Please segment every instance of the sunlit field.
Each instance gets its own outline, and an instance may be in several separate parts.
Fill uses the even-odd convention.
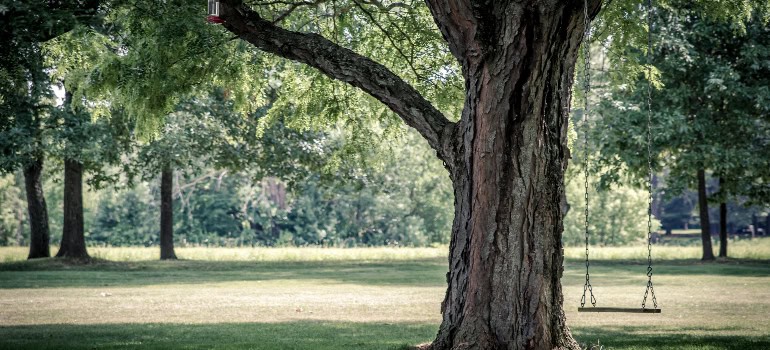
[[[177,255],[180,259],[191,260],[220,261],[284,262],[299,261],[406,261],[418,259],[443,258],[448,254],[448,246],[420,248],[386,247],[357,248],[287,247],[279,248],[257,247],[232,248],[212,247],[188,247],[176,248]],[[159,247],[88,247],[89,253],[93,258],[114,261],[140,261],[157,260],[159,256]],[[729,244],[729,254],[732,259],[770,259],[770,239],[759,238],[753,240],[749,239],[731,240]],[[646,242],[641,242],[637,244],[620,247],[591,247],[590,258],[600,260],[647,260]],[[678,246],[669,246],[653,245],[653,259],[667,260],[698,259],[702,256],[700,245]],[[0,247],[0,262],[24,261],[29,250],[25,247]],[[566,260],[581,260],[585,258],[585,247],[566,247],[565,254]],[[50,248],[54,255],[58,248],[54,246]],[[714,244],[714,251],[718,253],[719,245]]]
[[[90,253],[99,259],[83,266],[51,259],[24,261],[26,249],[0,247],[0,308],[0,349],[129,349],[133,348],[238,349],[403,349],[432,340],[440,322],[440,303],[444,296],[447,248],[179,248],[180,261],[156,261],[157,248],[90,248]],[[568,322],[576,338],[587,347],[610,349],[770,349],[770,239],[735,242],[730,248],[733,258],[712,263],[699,263],[699,247],[653,247],[655,292],[663,314],[577,314],[585,274],[581,248],[568,248],[563,281]],[[591,281],[600,306],[639,307],[645,288],[644,245],[637,247],[591,249],[597,260],[592,266]]]
[[[313,261],[405,261],[419,259],[446,257],[449,249],[445,247],[435,248],[409,248],[383,247],[361,248],[323,248],[319,247],[283,248],[269,248],[265,247],[247,248],[196,247],[175,248],[177,258],[185,260],[272,262]],[[114,261],[140,261],[157,260],[159,256],[159,247],[89,247],[88,251],[92,258]],[[0,249],[0,262],[24,261],[29,249],[20,247],[5,247]],[[52,246],[51,250],[54,254],[57,248]]]

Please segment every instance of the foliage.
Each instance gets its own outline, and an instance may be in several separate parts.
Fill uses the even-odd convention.
[[[56,2],[38,0],[26,1],[11,1],[5,0],[0,3],[0,61],[0,172],[8,173],[44,156],[43,133],[49,123],[46,119],[53,104],[49,76],[47,71],[50,67],[46,61],[42,43],[55,38],[69,31],[80,23],[89,24],[98,21],[95,13],[98,2],[93,0]]]
[[[617,184],[611,189],[598,189],[595,183],[589,186],[589,202],[590,206],[589,227],[590,237],[589,241],[591,245],[616,246],[646,240],[647,232],[647,191],[627,185]],[[570,208],[564,220],[564,226],[563,241],[565,245],[580,245],[585,242],[584,211],[584,200],[585,188],[582,176],[567,178],[565,191]],[[657,230],[659,226],[657,219],[653,218],[653,225],[652,230]]]
[[[119,108],[138,124],[137,131],[144,136],[156,135],[162,127],[164,118],[185,98],[200,91],[210,91],[213,86],[226,86],[232,97],[244,110],[261,105],[262,73],[260,69],[260,57],[205,22],[205,7],[198,3],[180,0],[158,3],[129,0],[114,0],[106,4],[103,25],[87,33],[91,40],[106,48],[94,61],[93,66],[74,87],[75,91],[94,103],[87,106],[96,116],[109,115],[114,108]]]
[[[25,210],[26,204],[23,188],[23,181],[21,174],[17,173],[0,177],[0,215],[0,246],[4,246],[11,245],[12,242],[18,245],[23,245],[25,241],[24,232],[24,227],[26,220],[26,214]]]
[[[98,201],[93,226],[89,228],[89,240],[94,243],[108,243],[114,246],[141,245],[150,245],[159,243],[158,230],[159,225],[157,217],[159,202],[144,183],[140,183],[129,191],[120,191],[111,196],[104,196]]]
[[[653,53],[653,63],[660,71],[663,88],[652,93],[652,132],[653,166],[657,169],[669,169],[667,192],[675,196],[695,182],[695,170],[699,168],[712,171],[714,176],[725,178],[727,184],[715,198],[730,196],[745,196],[760,201],[767,201],[768,159],[756,155],[770,153],[770,143],[765,137],[770,131],[766,99],[770,98],[767,78],[770,74],[770,49],[770,33],[765,25],[763,12],[757,12],[742,22],[723,23],[706,18],[703,13],[690,8],[661,10],[658,18],[660,27],[656,34],[656,49]],[[612,170],[603,180],[611,181],[619,169],[627,168],[642,179],[647,170],[646,153],[646,113],[647,93],[645,80],[639,79],[631,86],[617,86],[601,95],[600,113],[602,117],[595,121],[593,140],[597,140],[600,156],[596,166]]]
[[[670,24],[665,22],[666,13],[683,9],[688,9],[713,22],[735,27],[739,29],[744,28],[746,21],[753,18],[766,24],[770,17],[770,2],[759,0],[717,1],[699,0],[695,1],[665,0],[648,1],[640,0],[606,1],[602,10],[592,24],[592,40],[589,44],[593,46],[599,45],[606,51],[611,69],[607,72],[609,80],[615,86],[634,89],[639,75],[645,74],[648,68],[651,72],[650,80],[657,88],[661,87],[663,82],[659,80],[660,68],[657,64],[650,65],[644,58],[648,45],[648,39],[654,40],[653,45],[657,45],[658,38],[655,32],[666,28]],[[653,34],[649,37],[647,12],[651,10],[652,18]],[[762,13],[761,17],[755,16]]]
[[[200,168],[195,174],[177,174],[175,193],[177,215],[176,236],[181,246],[188,244],[215,245],[360,245],[406,244],[419,246],[447,242],[452,217],[450,188],[436,159],[425,159],[427,152],[419,152],[428,145],[416,144],[416,136],[410,135],[406,143],[396,148],[402,154],[387,161],[377,168],[356,168],[359,163],[347,164],[332,176],[296,171],[288,173],[294,184],[289,186],[271,169],[269,161],[261,162],[247,172],[233,172],[207,167]],[[154,196],[145,192],[157,193],[155,183],[124,191],[101,202],[91,235],[96,241],[114,245],[157,244],[157,220],[134,210],[149,210],[158,206]],[[277,125],[266,131],[261,148],[270,149],[269,154],[284,161],[278,164],[303,164],[290,158],[303,154],[304,144],[291,142],[278,142],[281,136],[297,134]],[[328,147],[319,143],[320,150]]]
[[[688,227],[693,219],[694,215],[693,211],[697,209],[697,194],[690,191],[671,199],[663,204],[660,217],[662,227],[668,230],[679,228]]]

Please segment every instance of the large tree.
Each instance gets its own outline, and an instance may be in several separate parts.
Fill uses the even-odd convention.
[[[591,18],[598,13],[601,1],[591,0],[586,9],[583,2],[538,1],[473,3],[469,1],[427,1],[428,6],[450,50],[462,67],[466,91],[465,104],[459,122],[452,122],[410,85],[384,66],[318,35],[283,29],[240,1],[221,1],[221,15],[224,27],[262,50],[315,67],[332,78],[346,82],[365,91],[386,105],[425,138],[449,171],[455,194],[455,213],[449,257],[448,289],[442,305],[443,321],[436,339],[431,346],[435,349],[466,348],[492,349],[551,348],[578,348],[567,327],[562,306],[561,276],[563,259],[561,251],[563,176],[567,163],[567,120],[574,67],[585,28],[586,14]]]

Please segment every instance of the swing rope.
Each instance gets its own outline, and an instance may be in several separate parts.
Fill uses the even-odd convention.
[[[647,285],[641,305],[642,309],[645,309],[648,296],[649,293],[654,304],[654,309],[658,309],[657,301],[654,292],[652,277],[652,259],[651,255],[652,243],[652,208],[653,198],[652,183],[653,179],[652,158],[651,146],[652,142],[651,128],[652,100],[652,88],[651,84],[652,74],[652,13],[652,0],[647,0],[647,30],[648,28],[646,61],[647,79],[647,150],[648,172],[647,184],[648,192],[648,210],[647,235],[648,261],[647,274],[648,280]]]
[[[586,291],[590,294],[590,302],[595,308],[596,304],[596,299],[593,294],[590,279],[589,268],[590,264],[589,259],[589,195],[588,197],[589,185],[588,152],[589,143],[588,125],[589,103],[588,97],[590,90],[590,25],[587,0],[584,0],[584,39],[585,43],[583,47],[584,68],[583,73],[583,108],[582,125],[584,139],[583,148],[583,157],[584,179],[585,190],[584,194],[585,206],[584,210],[585,218],[584,222],[585,226],[585,262],[586,270],[584,287],[581,302],[581,307],[584,307],[586,301]]]
[[[647,85],[647,141],[647,156],[648,174],[646,182],[648,192],[647,229],[647,242],[648,258],[647,275],[648,279],[642,303],[640,308],[624,308],[596,307],[596,299],[593,293],[590,281],[589,268],[590,264],[589,257],[589,166],[588,162],[589,142],[589,129],[588,118],[590,110],[589,98],[590,88],[590,46],[591,32],[588,11],[588,0],[584,0],[584,13],[583,78],[583,113],[581,126],[583,130],[583,165],[585,190],[584,194],[585,204],[585,262],[586,270],[584,287],[580,305],[579,312],[623,312],[646,313],[660,313],[654,291],[652,279],[652,206],[653,200],[652,183],[653,179],[652,156],[652,135],[651,131],[652,121],[652,86],[651,82],[652,74],[652,0],[646,0],[647,29],[648,29],[646,61]],[[654,309],[647,308],[648,295],[652,299]],[[592,306],[586,309],[585,305],[588,300]],[[587,292],[590,297],[587,301]]]

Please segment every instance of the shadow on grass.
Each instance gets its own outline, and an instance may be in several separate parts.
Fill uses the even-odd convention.
[[[25,326],[0,326],[0,349],[218,349],[306,349],[310,350],[341,349],[408,349],[414,345],[432,340],[439,326],[430,324],[403,324],[316,322],[290,322],[286,323],[234,323],[187,325],[183,324],[108,324],[64,325],[56,324]]]
[[[193,284],[241,281],[288,280],[326,280],[333,282],[374,285],[435,286],[445,287],[446,262],[443,258],[406,261],[388,261],[278,262],[204,261],[194,261],[188,260],[168,261],[116,262],[95,260],[87,264],[74,264],[63,260],[50,258],[29,261],[0,264],[0,289],[74,287],[125,286],[140,286],[164,284]]]
[[[573,335],[582,345],[587,347],[601,345],[603,349],[619,349],[628,350],[657,349],[686,350],[690,349],[707,350],[763,350],[770,349],[770,339],[766,336],[738,335],[723,335],[718,333],[726,331],[741,331],[730,327],[713,329],[681,328],[652,329],[648,327],[616,326],[612,327],[580,327],[573,330]]]
[[[401,261],[337,261],[315,262],[258,262],[236,261],[196,261],[190,260],[164,261],[116,262],[101,260],[94,260],[87,264],[75,263],[60,259],[50,258],[0,264],[0,289],[33,288],[124,286],[140,286],[170,284],[193,284],[244,281],[289,280],[326,280],[330,282],[375,285],[445,287],[446,260],[442,258]],[[683,260],[659,262],[654,265],[656,275],[693,276],[704,275],[746,277],[770,277],[770,262],[737,260],[715,263],[702,263]],[[623,278],[631,278],[645,274],[646,265],[639,262],[629,261],[594,261],[592,265],[592,273],[614,276],[616,283],[624,282]],[[569,261],[564,268],[568,277],[575,271],[583,270],[582,262]]]
[[[695,275],[703,275],[745,277],[770,277],[770,260],[732,259],[721,260],[710,262],[703,262],[699,260],[682,260],[659,260],[653,262],[653,268],[657,274],[678,276]],[[623,260],[591,260],[591,269],[604,272],[630,274],[646,273],[647,261]],[[565,263],[565,270],[585,270],[585,262],[571,259]]]
[[[314,350],[337,349],[408,349],[412,346],[432,340],[439,325],[429,324],[410,324],[315,322],[302,321],[282,323],[233,323],[189,325],[181,324],[106,324],[64,325],[56,324],[25,326],[0,326],[0,349],[124,349],[131,348],[154,349],[310,349]],[[586,345],[602,345],[604,349],[634,350],[649,349],[704,349],[749,350],[770,349],[770,341],[767,337],[738,335],[732,336],[718,334],[732,329],[657,329],[646,327],[617,326],[613,327],[579,327],[572,332],[580,342]]]

